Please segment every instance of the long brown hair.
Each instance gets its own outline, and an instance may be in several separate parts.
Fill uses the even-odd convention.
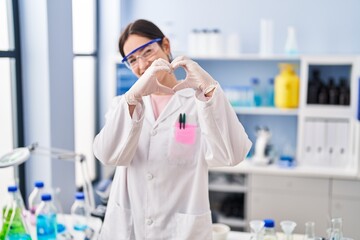
[[[126,57],[123,48],[124,44],[128,38],[130,34],[136,34],[140,36],[149,38],[150,39],[162,38],[162,40],[165,36],[161,30],[153,23],[147,20],[141,19],[139,19],[127,25],[127,26],[122,33],[119,39],[118,47],[122,57]]]

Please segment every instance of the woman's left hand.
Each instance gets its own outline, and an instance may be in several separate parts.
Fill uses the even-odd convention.
[[[181,56],[174,59],[171,64],[172,68],[175,69],[179,67],[183,67],[186,73],[186,78],[175,86],[173,89],[174,91],[178,91],[185,88],[192,88],[196,90],[199,90],[206,94],[212,91],[216,87],[217,83],[199,64],[192,60],[183,56]]]

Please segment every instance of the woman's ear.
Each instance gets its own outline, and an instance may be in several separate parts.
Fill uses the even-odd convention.
[[[164,52],[168,55],[172,54],[171,53],[170,41],[169,40],[167,37],[164,37],[162,41],[162,48]]]

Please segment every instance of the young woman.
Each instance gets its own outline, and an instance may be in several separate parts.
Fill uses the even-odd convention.
[[[115,97],[106,117],[106,123],[94,141],[94,154],[103,164],[117,166],[106,214],[100,238],[105,240],[114,239],[178,239],[203,240],[212,239],[211,216],[208,194],[208,168],[213,167],[236,165],[244,159],[252,144],[218,83],[203,69],[195,62],[185,57],[181,56],[172,61],[169,41],[157,26],[147,20],[137,20],[126,27],[119,39],[119,49],[125,63],[139,79],[124,95]],[[177,81],[173,71],[179,67],[184,68],[186,73],[185,80]]]

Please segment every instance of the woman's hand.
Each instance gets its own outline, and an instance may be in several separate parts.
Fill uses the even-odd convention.
[[[172,68],[175,69],[179,67],[183,67],[186,73],[186,78],[174,87],[173,88],[174,91],[178,91],[185,88],[191,88],[202,91],[205,95],[210,92],[213,91],[217,84],[217,83],[199,64],[192,60],[183,56],[181,56],[174,59],[171,64]]]
[[[159,83],[157,79],[156,74],[161,71],[166,71],[170,73],[172,72],[172,68],[169,62],[163,59],[156,59],[151,65],[144,73],[135,83],[125,94],[126,101],[130,105],[135,105],[142,100],[142,96],[146,96],[154,93],[158,93],[158,92],[171,94],[174,93],[174,90]]]

